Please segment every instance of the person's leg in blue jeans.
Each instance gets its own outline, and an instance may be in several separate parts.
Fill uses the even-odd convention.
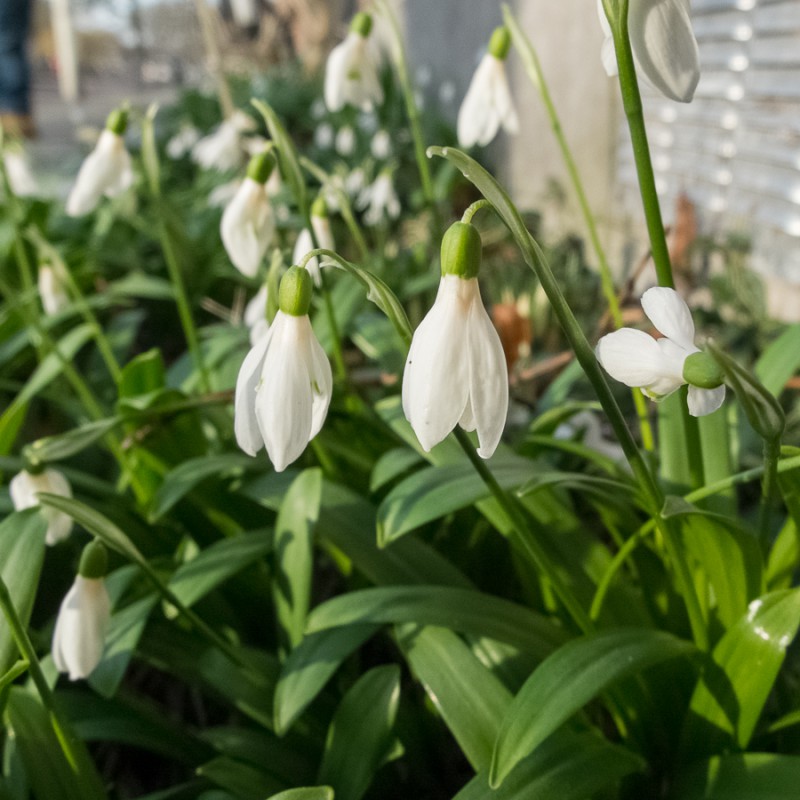
[[[27,42],[30,25],[32,0],[0,0],[0,121],[9,134],[31,134],[33,126],[30,116],[30,69],[27,53]]]

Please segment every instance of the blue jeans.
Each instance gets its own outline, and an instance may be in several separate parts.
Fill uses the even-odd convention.
[[[30,24],[32,0],[0,0],[0,111],[22,113],[30,113],[30,69],[26,49],[26,45]]]

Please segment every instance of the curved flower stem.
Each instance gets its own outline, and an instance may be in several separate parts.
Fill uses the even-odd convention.
[[[481,199],[472,203],[464,212],[462,216],[461,222],[470,224],[477,212],[484,208],[493,208],[491,203],[485,199]]]

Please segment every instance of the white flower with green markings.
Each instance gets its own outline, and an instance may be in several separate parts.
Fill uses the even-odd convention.
[[[12,478],[9,484],[9,493],[15,510],[19,511],[40,506],[39,493],[46,493],[71,498],[72,494],[71,484],[63,473],[50,467],[37,472],[24,470]],[[73,522],[70,516],[49,506],[41,507],[41,513],[47,522],[46,545],[51,546],[67,538],[72,530]]]

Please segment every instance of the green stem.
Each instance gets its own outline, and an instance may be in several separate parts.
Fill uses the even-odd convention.
[[[474,202],[464,211],[461,221],[464,223],[470,224],[477,212],[484,208],[492,208],[491,203],[485,199],[481,199]]]
[[[764,458],[761,505],[759,511],[759,535],[763,553],[768,553],[769,549],[771,532],[772,500],[777,483],[778,465],[780,454],[780,439],[774,440],[765,440],[763,448]]]

